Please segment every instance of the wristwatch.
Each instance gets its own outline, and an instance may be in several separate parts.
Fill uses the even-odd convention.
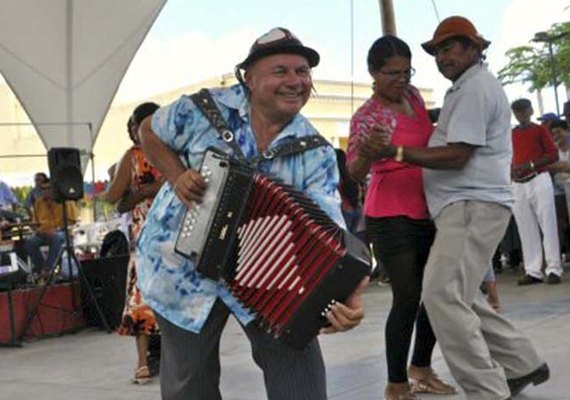
[[[403,162],[404,158],[404,153],[403,151],[404,149],[402,145],[398,145],[400,146],[397,146],[396,151],[394,158],[395,161],[399,162]]]

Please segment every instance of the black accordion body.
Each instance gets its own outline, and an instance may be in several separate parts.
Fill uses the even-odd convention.
[[[184,217],[175,248],[178,253],[190,258],[195,264],[198,271],[208,278],[222,281],[245,307],[255,312],[257,322],[284,342],[296,348],[303,348],[327,324],[326,313],[335,302],[343,302],[370,271],[370,257],[367,247],[358,239],[338,226],[307,196],[293,188],[276,182],[255,172],[251,168],[220,153],[209,150],[206,154],[200,171],[209,184],[202,204],[188,211]]]

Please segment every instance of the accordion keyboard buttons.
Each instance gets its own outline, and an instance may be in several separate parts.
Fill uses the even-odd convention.
[[[207,186],[200,204],[195,203],[188,210],[180,222],[178,237],[175,244],[175,251],[179,254],[189,258],[195,263],[199,263],[205,250],[205,246],[209,243],[209,235],[205,234],[211,229],[216,217],[216,211],[219,207],[219,203],[223,198],[224,188],[230,172],[230,163],[227,155],[208,150],[205,154],[199,172]]]
[[[193,208],[187,213],[182,226],[181,236],[184,238],[187,238],[191,236],[194,230],[197,220],[200,209],[200,204],[195,204]],[[200,172],[206,183],[209,183],[212,172],[206,165],[203,170]]]
[[[187,213],[183,223],[182,225],[181,236],[185,238],[190,236],[193,233],[199,209],[199,205],[196,206],[191,210]]]
[[[212,175],[212,171],[206,166],[204,166],[204,169],[200,172],[202,177],[203,177],[206,183],[209,183],[211,175]]]

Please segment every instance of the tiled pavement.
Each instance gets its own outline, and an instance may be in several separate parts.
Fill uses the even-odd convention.
[[[78,333],[27,343],[21,348],[0,348],[0,400],[76,400],[155,400],[160,398],[157,381],[145,386],[132,385],[129,380],[135,361],[134,340],[92,329],[87,329]],[[522,400],[570,400],[570,299],[570,276],[566,275],[561,285],[537,285],[530,287],[517,287],[513,270],[506,270],[499,278],[500,291],[504,314],[531,337],[542,356],[550,364],[552,375],[550,381],[538,387],[529,388],[516,398]],[[361,326],[349,333],[324,337],[321,341],[327,367],[329,399],[334,400],[381,400],[386,377],[384,350],[383,327],[391,297],[389,287],[372,284],[365,294],[367,316]],[[265,398],[261,374],[251,360],[248,343],[238,325],[231,319],[222,341],[222,392],[225,400],[256,400]],[[451,377],[437,347],[432,364],[443,378],[452,381]],[[461,400],[465,397],[461,394],[453,396],[422,396],[422,399]]]

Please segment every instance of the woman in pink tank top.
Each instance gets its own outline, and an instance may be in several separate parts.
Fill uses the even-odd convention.
[[[427,147],[433,128],[419,90],[409,83],[414,70],[411,66],[411,51],[405,42],[393,36],[384,36],[375,41],[368,53],[368,63],[369,71],[374,80],[373,95],[357,111],[351,121],[348,154],[348,168],[353,177],[360,181],[371,175],[364,207],[369,238],[372,243],[375,256],[386,268],[391,285],[393,296],[392,306],[385,327],[386,353],[388,368],[388,383],[385,389],[385,400],[410,400],[417,399],[414,393],[425,392],[440,394],[452,394],[456,389],[440,380],[431,367],[431,356],[436,340],[424,307],[420,303],[423,271],[435,233],[434,225],[430,219],[424,194],[421,168],[403,162],[398,154],[392,159],[381,158],[376,155],[377,130],[390,133],[395,145]],[[414,324],[416,329],[416,337],[411,364],[407,369],[407,362]]]

